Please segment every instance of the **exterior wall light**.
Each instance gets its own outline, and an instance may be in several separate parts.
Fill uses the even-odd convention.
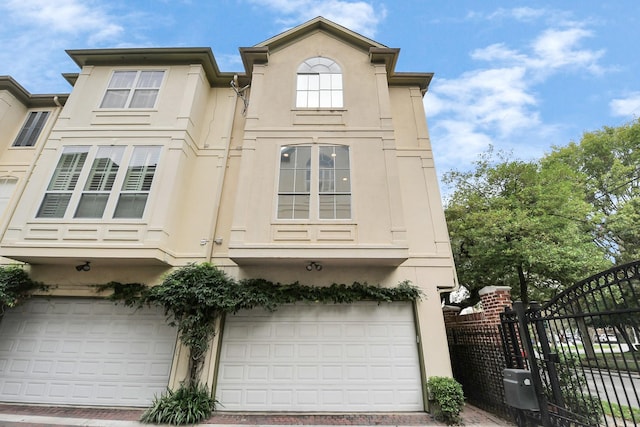
[[[78,265],[74,268],[79,272],[83,272],[81,271],[87,272],[91,270],[90,262],[88,261],[87,261],[83,264]]]
[[[317,271],[321,271],[323,267],[322,266],[321,264],[317,263],[314,261],[312,261],[305,267],[307,271],[311,271],[315,269]]]

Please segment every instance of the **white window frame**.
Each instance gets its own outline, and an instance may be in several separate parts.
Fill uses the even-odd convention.
[[[111,77],[101,101],[99,109],[154,109],[158,100],[158,96],[166,75],[166,70],[160,69],[145,69],[141,70],[125,69],[113,71]],[[153,94],[153,102],[140,106],[134,104],[138,99],[136,95],[145,91]],[[161,77],[157,83],[151,86],[146,86],[145,76],[151,73],[162,73]],[[118,77],[127,74],[133,75],[133,79],[129,81],[118,82]],[[121,93],[119,97],[111,96],[117,93]]]
[[[9,176],[5,176],[0,178],[0,219],[4,215],[6,208],[7,208],[12,197],[18,182],[17,178]]]
[[[343,108],[344,103],[343,98],[343,88],[342,71],[339,65],[331,59],[322,57],[316,57],[305,60],[298,68],[296,82],[296,108],[314,109],[329,108]]]
[[[162,150],[160,145],[126,145],[102,146],[64,146],[35,217],[40,220],[86,220],[91,221],[107,219],[120,220],[140,220],[144,218],[149,202],[149,195],[153,186]],[[138,152],[150,152],[142,161],[154,163],[138,165],[143,172],[137,174],[142,178],[136,192],[139,197],[137,201],[138,211],[135,215],[120,214],[116,215],[118,203],[124,194],[131,194],[131,179],[132,163],[140,162]],[[101,214],[91,204],[90,197],[105,197]],[[84,159],[68,159],[74,162],[63,168],[63,157],[76,153],[84,153]],[[55,196],[62,200],[62,206],[46,207],[45,202],[56,203]],[[105,163],[96,160],[104,158],[108,156],[112,163],[120,163],[97,168]],[[87,206],[79,210],[84,200]],[[54,213],[48,213],[46,209],[55,209]],[[140,204],[140,197],[144,199]]]
[[[279,221],[348,221],[352,219],[353,211],[353,203],[351,179],[352,170],[351,165],[351,148],[346,145],[325,144],[321,145],[313,144],[292,144],[281,146],[278,165],[278,176],[275,218]],[[324,157],[336,155],[336,150],[346,152],[346,158],[341,159],[342,167],[336,167],[336,162],[321,162]],[[305,153],[303,160],[297,160],[297,154],[299,149],[309,150],[307,165],[304,161],[307,157]],[[285,162],[298,162],[297,164],[291,163],[283,169]],[[327,215],[329,205],[331,205],[331,215]],[[293,202],[284,202],[288,199]],[[343,207],[339,208],[341,202]]]
[[[50,111],[29,111],[21,129],[14,141],[11,147],[33,147],[36,143],[49,118]]]

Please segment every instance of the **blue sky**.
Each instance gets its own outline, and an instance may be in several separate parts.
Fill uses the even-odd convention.
[[[526,160],[540,157],[552,147],[580,140],[583,132],[624,124],[640,115],[640,0],[597,1],[593,0],[438,0],[209,0],[0,0],[0,75],[10,75],[32,93],[66,93],[71,89],[60,73],[80,71],[63,50],[89,48],[211,46],[221,71],[243,71],[237,48],[251,46],[319,15],[334,21],[390,47],[402,48],[396,70],[436,73],[424,100],[438,173],[454,169],[466,169],[490,145]]]

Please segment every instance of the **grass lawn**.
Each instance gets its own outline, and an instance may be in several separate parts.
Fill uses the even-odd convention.
[[[622,418],[626,420],[633,421],[635,417],[636,422],[640,420],[640,409],[636,408],[631,408],[626,406],[622,406],[604,401],[603,400],[602,404],[605,414],[617,418]],[[633,418],[631,417],[633,413]]]

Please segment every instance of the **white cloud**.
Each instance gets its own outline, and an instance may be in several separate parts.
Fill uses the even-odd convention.
[[[123,33],[123,28],[116,21],[115,17],[111,16],[96,4],[90,1],[68,0],[58,0],[54,2],[47,0],[10,0],[5,3],[5,7],[13,17],[33,27],[39,27],[46,32],[72,34],[70,35],[86,34],[91,42],[95,42],[115,37]]]
[[[536,134],[539,138],[547,137],[557,128],[553,125],[542,123],[538,107],[539,102],[535,88],[555,74],[562,72],[601,74],[604,70],[599,63],[604,51],[582,47],[583,40],[592,36],[591,32],[581,27],[579,23],[564,21],[561,26],[546,29],[523,48],[510,47],[507,43],[497,43],[471,51],[471,59],[489,64],[491,68],[478,68],[451,79],[435,79],[425,99],[425,109],[432,125],[431,132],[437,154],[447,168],[455,168],[465,164],[492,144],[503,147],[511,147],[518,156],[541,155],[531,143],[530,135]],[[528,19],[546,16],[542,11],[530,9],[509,10],[501,9],[488,18],[508,15]],[[638,102],[640,95],[611,103],[612,112],[633,109],[633,102]]]
[[[526,67],[531,77],[544,78],[553,72],[563,69],[583,69],[595,74],[602,74],[603,68],[597,63],[605,52],[601,50],[595,50],[580,48],[580,44],[584,39],[592,36],[591,32],[578,27],[557,29],[547,29],[532,41],[530,52],[525,53],[509,48],[503,43],[499,43],[475,50],[471,54],[472,59],[487,61],[500,61],[507,64]]]
[[[630,117],[629,118],[640,117],[640,92],[634,92],[629,94],[625,97],[612,100],[609,105],[612,116]]]
[[[251,3],[267,7],[281,15],[280,22],[288,26],[296,25],[318,16],[322,16],[343,26],[368,37],[374,37],[379,23],[385,18],[387,12],[384,7],[378,10],[374,9],[371,3],[364,1],[326,0],[249,0]]]

